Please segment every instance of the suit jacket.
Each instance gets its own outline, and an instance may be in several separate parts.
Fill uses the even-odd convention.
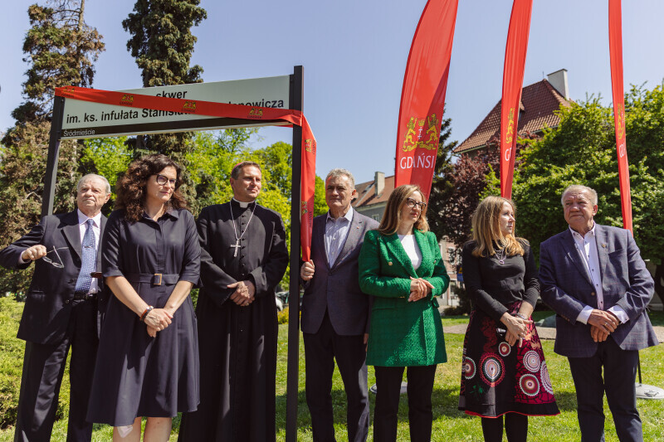
[[[305,289],[302,305],[301,328],[304,333],[315,333],[319,330],[326,310],[336,334],[346,336],[360,335],[368,332],[371,298],[362,292],[359,285],[358,262],[360,251],[366,232],[378,227],[378,222],[353,210],[353,216],[345,242],[333,266],[329,266],[326,253],[324,239],[327,214],[316,217],[313,222],[311,256],[315,266],[315,273],[313,278],[305,284]]]
[[[55,344],[61,342],[67,330],[75,287],[81,265],[81,242],[77,210],[64,214],[50,215],[45,217],[25,235],[0,252],[0,265],[9,268],[26,269],[32,261],[18,266],[19,258],[25,249],[42,243],[50,252],[55,246],[65,268],[58,268],[40,259],[35,261],[35,270],[27,296],[17,336],[21,339],[41,344]],[[105,305],[105,300],[102,280],[100,278],[98,306]],[[101,247],[98,247],[97,262],[97,269],[101,269]],[[100,229],[102,233],[106,223],[106,217],[102,216]],[[98,334],[101,326],[101,308],[97,320]],[[57,262],[57,258],[52,253],[47,256]]]
[[[359,260],[360,286],[363,291],[375,297],[372,310],[367,359],[367,365],[390,366],[423,366],[446,362],[446,357],[441,319],[434,296],[440,295],[448,288],[449,280],[435,235],[431,232],[423,233],[415,229],[415,237],[422,254],[422,263],[416,271],[413,266],[396,233],[391,235],[384,235],[376,231],[367,231]],[[411,277],[427,279],[434,287],[430,297],[416,302],[408,302],[410,291]]]
[[[596,224],[595,230],[605,310],[617,305],[625,311],[630,321],[620,325],[610,336],[624,350],[638,350],[659,344],[645,309],[653,296],[654,282],[629,231],[618,228]],[[557,314],[556,320],[557,334],[555,345],[556,353],[570,357],[592,357],[599,346],[591,339],[590,326],[575,320],[586,305],[598,309],[596,292],[576,247],[569,229],[542,242],[540,253],[540,269],[541,297]]]

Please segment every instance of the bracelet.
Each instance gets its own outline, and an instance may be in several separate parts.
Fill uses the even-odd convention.
[[[140,317],[140,321],[144,322],[145,319],[150,311],[151,311],[155,308],[152,306],[148,305],[148,306],[141,315]]]
[[[524,320],[528,320],[528,318],[524,315],[519,312],[519,313],[516,314],[516,316]]]

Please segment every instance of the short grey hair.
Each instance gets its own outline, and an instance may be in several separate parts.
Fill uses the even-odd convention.
[[[575,184],[576,185],[571,185],[566,188],[563,192],[561,198],[561,203],[564,208],[564,199],[567,194],[570,193],[578,194],[579,193],[585,192],[589,194],[592,205],[595,206],[598,204],[598,197],[597,192],[593,189],[587,186]]]
[[[83,184],[84,183],[89,180],[95,179],[99,179],[100,180],[104,183],[105,187],[106,194],[110,194],[111,192],[111,188],[110,184],[107,179],[103,176],[96,174],[87,174],[80,178],[80,179],[77,184],[77,193],[81,188]]]
[[[325,181],[325,183],[327,183],[328,179],[337,177],[344,176],[348,177],[349,180],[351,185],[351,188],[355,189],[355,181],[353,176],[351,172],[346,169],[340,168],[336,168],[331,170],[330,171],[327,175]]]

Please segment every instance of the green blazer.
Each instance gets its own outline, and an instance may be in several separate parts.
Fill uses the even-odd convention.
[[[435,296],[440,295],[448,288],[449,280],[435,235],[431,232],[423,233],[415,229],[415,238],[422,254],[422,262],[419,268],[415,270],[396,233],[392,235],[384,235],[374,230],[366,233],[359,259],[360,286],[363,292],[374,296],[370,326],[366,365],[381,366],[425,366],[446,362],[446,354],[442,325]],[[430,297],[414,302],[408,302],[410,291],[411,277],[427,279],[434,287]]]

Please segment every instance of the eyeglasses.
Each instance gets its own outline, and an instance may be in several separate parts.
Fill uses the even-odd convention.
[[[419,202],[411,198],[407,198],[406,201],[407,206],[411,208],[418,207],[419,207],[422,212],[427,206],[428,205],[424,202]]]
[[[156,180],[157,184],[162,185],[166,185],[167,182],[171,184],[172,187],[175,187],[177,180],[178,179],[171,179],[164,175],[158,174],[156,176]]]
[[[48,252],[47,251],[47,255],[51,253],[55,253],[55,256],[59,262],[55,262],[51,259],[46,256],[42,257],[43,261],[48,263],[57,268],[64,268],[64,265],[60,256],[57,251],[58,249],[56,249],[54,245],[52,250]],[[67,247],[61,247],[60,249],[67,249]]]

